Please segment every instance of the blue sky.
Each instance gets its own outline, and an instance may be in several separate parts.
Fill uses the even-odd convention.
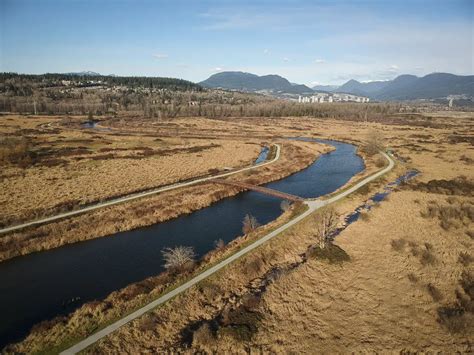
[[[178,77],[198,82],[217,72],[225,70],[239,70],[260,74],[279,74],[293,82],[309,84],[340,84],[352,78],[362,81],[391,79],[402,73],[424,75],[433,72],[451,72],[459,74],[473,74],[474,48],[473,0],[434,1],[238,1],[64,0],[0,0],[0,70],[24,73],[63,72],[90,70],[105,74],[160,76]]]

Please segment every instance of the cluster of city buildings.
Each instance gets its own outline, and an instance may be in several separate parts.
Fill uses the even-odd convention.
[[[352,102],[365,103],[369,102],[369,98],[367,97],[358,96],[350,94],[338,93],[319,93],[309,96],[298,96],[298,103],[319,103],[330,102],[328,103],[337,102]]]

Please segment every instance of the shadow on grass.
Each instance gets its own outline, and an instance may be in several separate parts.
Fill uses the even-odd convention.
[[[325,248],[321,248],[318,246],[311,246],[308,250],[306,254],[306,259],[313,258],[317,260],[323,260],[327,261],[331,264],[341,264],[344,262],[350,261],[350,257],[343,249],[338,246],[334,244],[328,244]]]

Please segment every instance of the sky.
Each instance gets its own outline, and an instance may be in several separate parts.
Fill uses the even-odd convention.
[[[434,72],[449,72],[462,75],[472,75],[474,63],[474,0],[351,1],[301,1],[293,0],[255,1],[111,0],[0,0],[0,72],[28,73],[94,71],[103,74],[176,77],[199,82],[220,71],[244,71],[260,75],[277,74],[285,77],[292,82],[310,85],[324,84],[339,85],[350,79],[362,81],[389,80],[401,74],[425,75]]]

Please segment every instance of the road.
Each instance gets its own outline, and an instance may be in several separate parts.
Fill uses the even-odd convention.
[[[60,353],[64,355],[71,354],[75,354],[79,352],[115,331],[122,326],[171,299],[215,273],[234,261],[260,246],[302,220],[315,211],[325,206],[335,202],[347,196],[360,188],[390,171],[394,166],[394,162],[391,157],[383,152],[380,153],[389,161],[389,165],[382,170],[364,179],[350,188],[326,200],[322,200],[318,199],[305,201],[309,208],[306,212],[285,224],[234,254],[198,275],[179,287],[162,296],[134,312],[110,325],[90,336],[73,346]]]
[[[197,179],[186,182],[169,185],[148,191],[144,192],[131,194],[126,196],[99,203],[69,212],[62,213],[52,216],[0,229],[0,234],[4,234],[10,232],[22,229],[28,227],[51,222],[64,218],[69,217],[87,212],[101,208],[118,204],[167,191],[193,185],[213,179],[225,177],[245,171],[254,169],[274,163],[280,158],[280,153],[281,149],[280,145],[276,144],[277,150],[274,159],[269,161],[233,171],[225,173]]]

